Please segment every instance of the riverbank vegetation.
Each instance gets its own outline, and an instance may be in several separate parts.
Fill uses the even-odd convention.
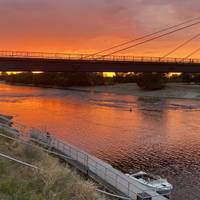
[[[104,80],[103,76],[99,73],[85,73],[81,72],[61,73],[47,73],[49,72],[43,73],[33,73],[28,72],[24,73],[14,74],[8,75],[4,73],[1,77],[8,82],[12,83],[16,83],[31,84],[38,85],[57,86],[63,87],[78,86],[86,86],[99,85],[103,84],[105,80]]]
[[[164,89],[166,82],[184,82],[188,83],[193,82],[199,84],[200,82],[200,74],[191,74],[184,73],[180,74],[176,74],[169,76],[169,74],[163,73],[118,73],[113,77],[103,77],[103,73],[81,72],[68,72],[52,73],[48,72],[36,74],[29,72],[24,73],[16,74],[11,74],[3,73],[0,78],[10,83],[17,84],[29,84],[37,86],[46,86],[65,87],[63,88],[74,86],[89,86],[104,85],[108,85],[118,83],[137,83],[139,87],[143,90],[155,90]]]
[[[157,73],[142,73],[137,76],[137,83],[140,88],[144,90],[159,90],[164,88],[165,87],[166,79],[167,79],[165,74]]]
[[[81,178],[76,172],[71,170],[65,163],[60,163],[58,159],[53,157],[49,155],[43,151],[37,146],[30,146],[14,141],[0,137],[0,152],[15,158],[36,166],[42,170],[37,170],[3,158],[0,158],[0,199],[5,200],[94,200],[105,199],[99,196],[96,192],[96,186],[92,183]],[[4,131],[0,128],[0,134],[10,134]]]

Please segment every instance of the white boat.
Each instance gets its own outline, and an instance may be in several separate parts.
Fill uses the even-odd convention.
[[[146,172],[140,171],[140,172],[133,174],[125,174],[129,177],[135,180],[136,180],[150,189],[154,190],[155,191],[160,194],[165,195],[163,196],[168,196],[170,195],[173,188],[172,184],[171,184],[166,180],[168,179],[164,179],[158,176],[150,175],[152,174],[147,174]]]

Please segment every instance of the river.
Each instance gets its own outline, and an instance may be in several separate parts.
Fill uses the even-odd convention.
[[[15,121],[31,127],[37,127],[48,131],[67,142],[72,144],[106,161],[115,167],[125,172],[143,170],[166,177],[174,185],[173,200],[200,200],[200,101],[172,99],[146,98],[115,94],[86,92],[54,89],[41,88],[9,85],[4,83],[0,83],[0,113],[14,116]],[[129,111],[132,107],[132,112]]]

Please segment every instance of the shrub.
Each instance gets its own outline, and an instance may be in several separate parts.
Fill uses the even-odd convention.
[[[137,83],[140,88],[144,90],[159,90],[164,88],[165,86],[165,76],[164,74],[156,73],[142,73],[138,75],[137,79]]]

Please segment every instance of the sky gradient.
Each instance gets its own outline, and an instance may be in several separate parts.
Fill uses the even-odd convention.
[[[0,0],[0,23],[1,27],[0,36],[1,50],[23,50],[38,51],[61,52],[78,52],[85,53],[94,52],[137,37],[146,34],[156,31],[169,25],[173,25],[188,19],[199,16],[200,5],[199,0],[191,0],[189,1],[177,0],[89,0],[8,0]],[[166,53],[174,47],[190,37],[200,32],[200,25],[186,31],[181,32],[157,41],[122,53],[134,55],[158,55]],[[200,44],[200,39],[173,55],[178,56],[186,55]],[[196,57],[200,57],[197,53]]]

